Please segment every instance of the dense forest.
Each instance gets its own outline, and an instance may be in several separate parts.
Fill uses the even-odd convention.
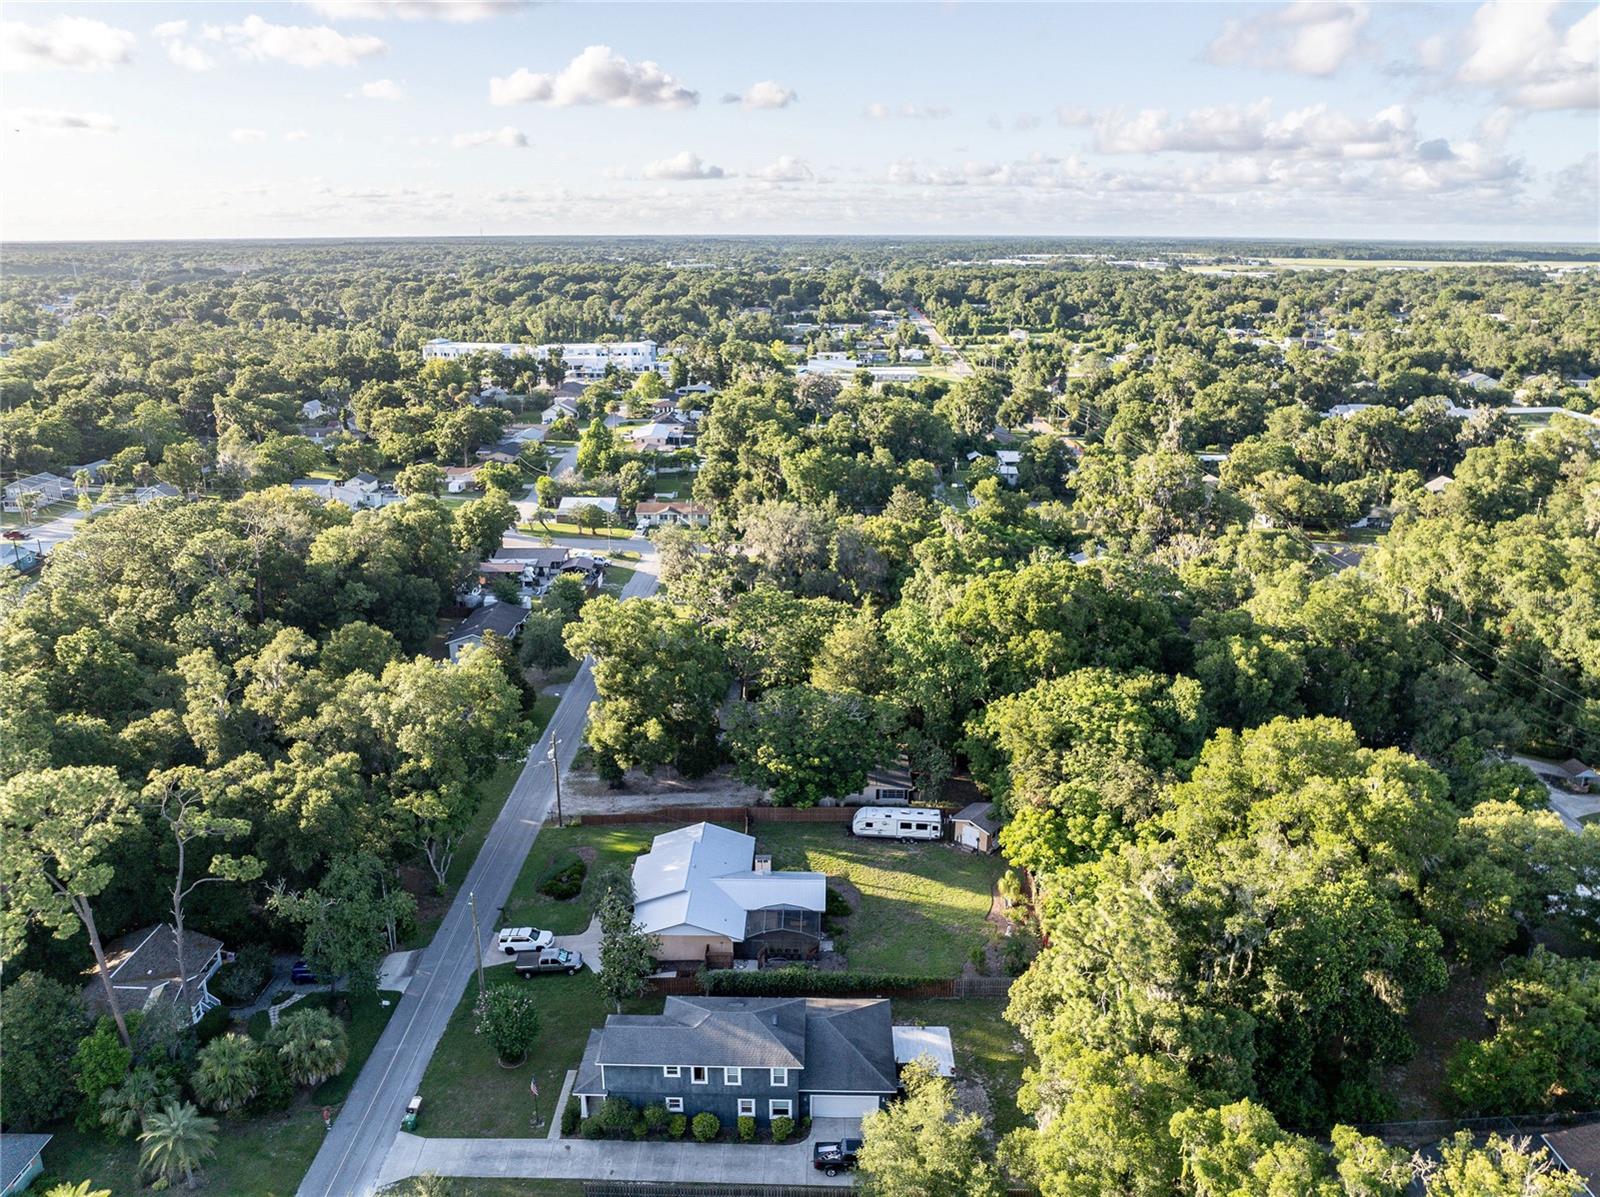
[[[1509,757],[1600,758],[1600,426],[1600,276],[1517,263],[1594,257],[1579,247],[793,240],[24,246],[0,287],[0,457],[7,479],[104,460],[96,515],[33,578],[8,580],[1,623],[7,985],[79,984],[100,939],[161,918],[239,940],[264,916],[282,938],[297,934],[292,896],[343,887],[368,920],[341,961],[370,961],[411,917],[401,871],[442,872],[487,771],[525,742],[521,665],[593,655],[599,696],[586,739],[602,777],[669,768],[693,777],[727,763],[779,802],[807,804],[857,788],[867,769],[902,754],[925,793],[967,779],[997,806],[1006,860],[1029,879],[1033,957],[1006,1012],[1031,1060],[1020,1101],[1032,1122],[999,1145],[1000,1164],[1047,1194],[1398,1193],[1401,1164],[1374,1141],[1335,1129],[1331,1156],[1302,1136],[1394,1115],[1386,1080],[1415,1050],[1407,1019],[1464,977],[1487,979],[1492,1036],[1460,1043],[1447,1063],[1454,1112],[1530,1114],[1600,1105],[1600,822],[1568,827],[1536,774]],[[465,506],[442,501],[438,471],[548,407],[562,378],[514,359],[423,360],[429,337],[492,341],[655,340],[672,359],[669,383],[608,373],[580,396],[576,487],[638,502],[663,462],[630,452],[603,420],[692,383],[710,384],[693,449],[674,455],[711,526],[658,532],[663,596],[596,599],[532,620],[521,642],[441,663],[426,654],[461,585],[516,518],[506,498],[546,465],[537,453]],[[794,371],[809,353],[927,340],[920,313],[947,339],[913,383]],[[1428,269],[1150,270],[1109,260],[1182,254],[1211,264],[1290,256],[1471,262]],[[406,501],[355,513],[284,485],[314,471],[365,471],[399,482]],[[87,1090],[10,1076],[7,1127],[71,1116]],[[178,493],[145,505],[107,501],[154,478]],[[748,700],[721,717],[731,679]],[[1474,1186],[1443,1193],[1569,1192]]]

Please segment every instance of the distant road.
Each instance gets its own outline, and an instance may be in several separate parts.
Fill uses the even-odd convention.
[[[547,754],[553,736],[561,741],[560,758],[565,770],[578,750],[595,689],[587,661],[566,689],[546,731],[528,752],[526,763],[446,916],[423,954],[411,981],[300,1186],[299,1197],[349,1197],[376,1193],[380,1169],[396,1136],[407,1102],[419,1089],[424,1072],[480,956],[497,927],[498,916],[553,802],[554,790]],[[637,539],[628,546],[644,552],[623,592],[623,597],[644,597],[656,590],[656,557],[646,542]],[[476,893],[481,941],[473,943],[468,896]]]
[[[939,350],[951,364],[952,373],[961,376],[970,376],[973,372],[972,367],[939,331],[933,322],[919,307],[909,306],[908,313],[912,322],[919,332],[928,337],[933,346]]]

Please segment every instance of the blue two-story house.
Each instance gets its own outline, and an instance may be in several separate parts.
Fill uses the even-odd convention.
[[[876,999],[668,997],[662,1015],[612,1015],[589,1037],[573,1090],[585,1118],[607,1097],[621,1097],[641,1107],[658,1103],[674,1114],[713,1113],[726,1124],[745,1115],[765,1124],[778,1117],[863,1117],[897,1092],[899,1086],[889,1001]]]

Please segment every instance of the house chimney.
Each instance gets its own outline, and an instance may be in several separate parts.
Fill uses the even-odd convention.
[[[754,856],[753,863],[753,871],[757,873],[770,873],[772,870],[772,859],[770,855],[759,854]]]

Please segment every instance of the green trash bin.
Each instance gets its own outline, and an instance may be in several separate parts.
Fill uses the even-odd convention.
[[[407,1110],[402,1122],[402,1130],[409,1132],[416,1132],[422,1101],[420,1095],[415,1095],[408,1104]]]

